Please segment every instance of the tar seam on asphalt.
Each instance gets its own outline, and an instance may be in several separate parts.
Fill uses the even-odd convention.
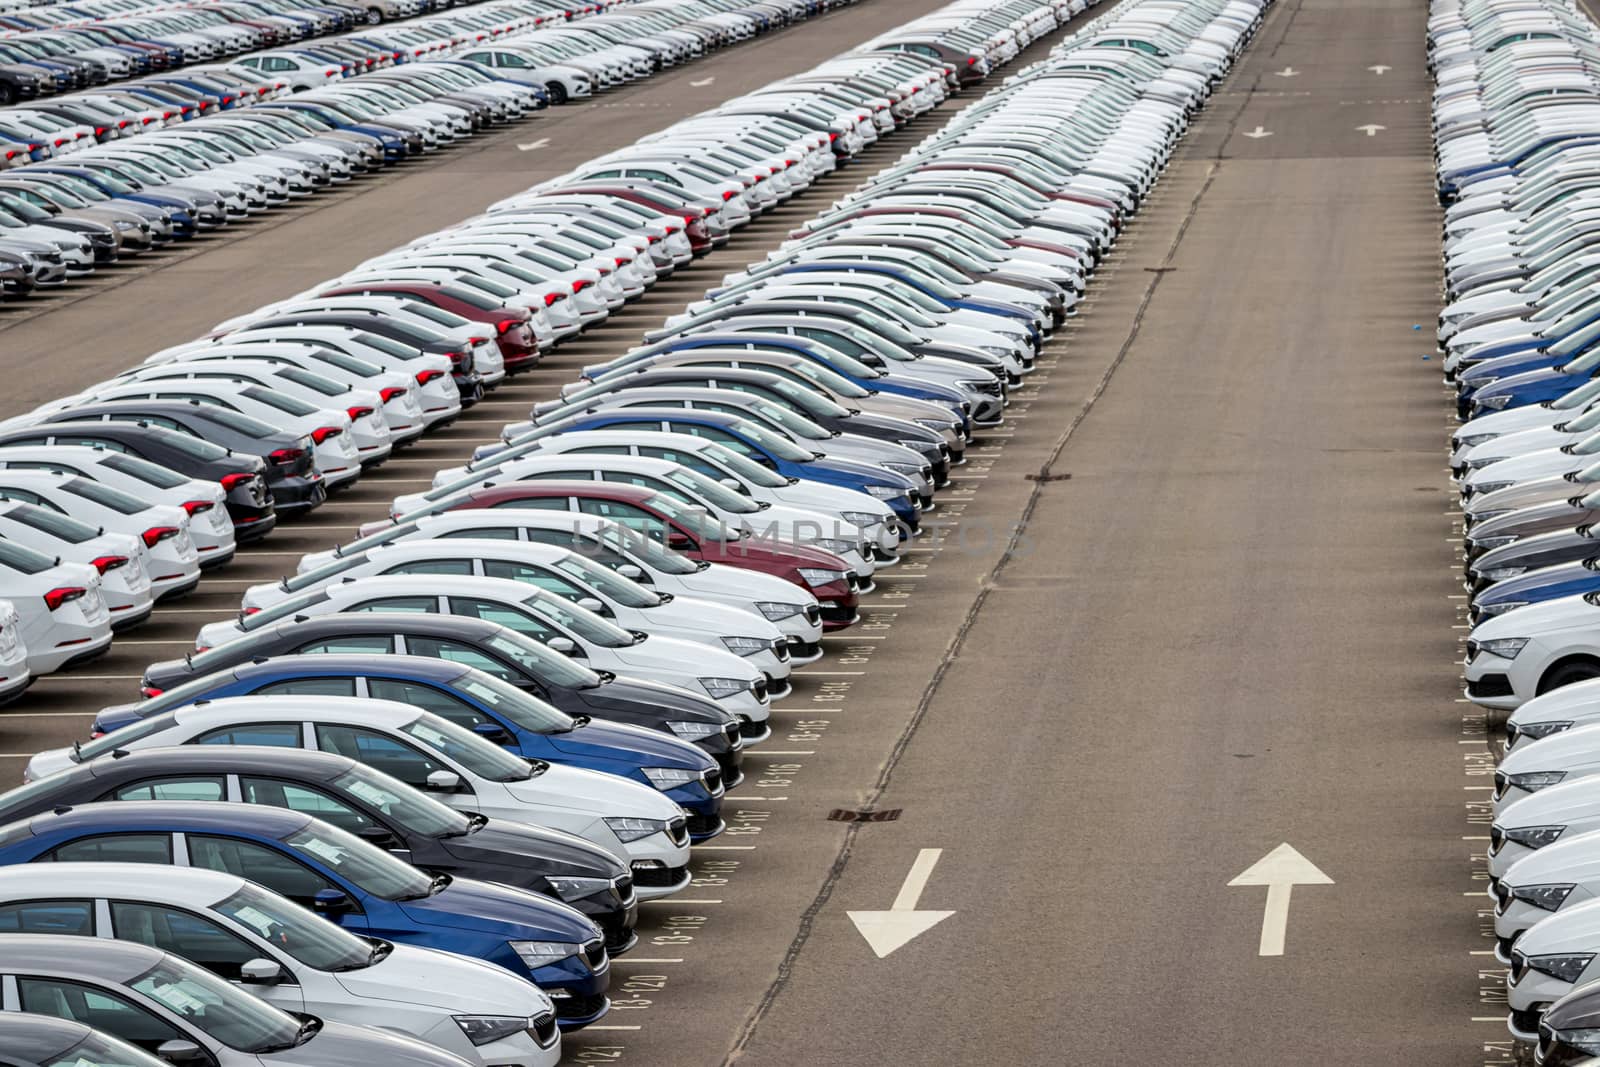
[[[871,810],[883,796],[897,766],[921,724],[946,675],[978,620],[989,594],[1018,547],[1045,485],[1050,479],[1050,469],[1107,388],[1138,337],[1145,314],[1168,271],[1163,269],[1152,274],[1126,337],[1089,396],[1055,442],[1047,460],[1032,477],[1034,485],[1003,552],[985,578],[888,757],[861,808]],[[855,839],[864,823],[855,820],[846,824],[844,840],[815,898],[801,915],[796,934],[780,962],[777,973],[746,1020],[721,1064],[728,1067],[740,1058],[769,1009],[786,986],[795,964],[809,939],[818,915],[828,902],[852,854]],[[1247,93],[1229,119],[1217,150],[1160,264],[1169,268],[1223,161],[1222,150],[1231,138],[1251,97]],[[1289,17],[1290,24],[1305,0],[1297,0]],[[1251,91],[1259,85],[1259,74]]]

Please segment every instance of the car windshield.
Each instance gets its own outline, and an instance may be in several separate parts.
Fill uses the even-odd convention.
[[[648,506],[659,512],[697,537],[708,540],[718,541],[739,540],[739,533],[728,530],[702,507],[685,503],[663,492],[657,492],[647,498]]]
[[[546,684],[577,689],[594,688],[601,684],[600,676],[584,666],[513,630],[489,637],[483,642],[484,647],[515,664],[531,676]]]
[[[542,591],[523,601],[534,613],[575,634],[585,641],[602,647],[615,648],[628,647],[636,642],[631,634],[594,613]]]
[[[453,723],[428,713],[401,727],[401,731],[437,753],[458,764],[479,777],[501,783],[525,781],[535,774],[529,763],[504,749]]]
[[[749,514],[763,510],[757,503],[698,472],[685,467],[679,467],[665,475],[666,480],[698,498],[707,501],[718,510],[737,514]]]
[[[453,683],[455,688],[493,709],[519,726],[536,733],[567,732],[575,726],[575,721],[560,710],[485,672],[471,670]]]
[[[372,946],[334,923],[328,921],[276,894],[248,883],[233,894],[211,906],[212,910],[250,930],[262,939],[306,966],[325,972],[351,971],[366,968],[373,960]],[[468,820],[457,813],[463,824]]]
[[[30,504],[19,503],[3,515],[8,519],[70,544],[80,544],[99,536],[99,530],[64,514]]]
[[[797,438],[811,440],[824,440],[830,438],[832,434],[808,418],[780,405],[764,400],[755,400],[749,404],[749,409],[768,421],[782,428]]]
[[[836,418],[841,418],[849,415],[851,411],[819,392],[805,388],[785,379],[774,378],[769,382],[763,383],[763,387],[772,391],[811,414]]]
[[[367,893],[392,901],[423,898],[431,894],[432,878],[383,850],[329,824],[313,819],[306,827],[283,840],[288,847],[313,859]]]
[[[636,534],[625,526],[616,525],[602,530],[585,538],[588,543],[602,549],[607,548],[613,549],[629,559],[643,564],[647,569],[673,575],[684,575],[696,573],[703,568],[698,562],[666,548],[652,539]],[[580,546],[576,551],[583,552],[585,547]]]
[[[301,1026],[293,1017],[191,963],[168,956],[144,973],[127,981],[126,986],[148,998],[228,1048],[248,1055],[292,1048],[299,1042]]]
[[[555,564],[556,569],[599,591],[610,600],[631,608],[646,608],[656,606],[663,602],[661,596],[639,584],[575,553],[566,556]]]
[[[770,454],[782,459],[795,462],[805,462],[813,459],[813,454],[792,441],[773,431],[747,420],[740,420],[735,428],[736,432],[754,442]]]

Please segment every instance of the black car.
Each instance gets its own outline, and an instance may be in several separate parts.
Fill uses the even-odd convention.
[[[278,513],[307,511],[319,505],[326,499],[326,485],[314,462],[313,444],[309,438],[290,433],[239,412],[194,400],[135,399],[89,403],[50,414],[35,430],[57,423],[93,421],[114,422],[141,422],[185,433],[239,453],[260,457],[266,463],[265,476],[270,497]]]
[[[313,616],[299,614],[307,599],[297,597],[242,621],[252,626],[246,636],[203,653],[149,665],[140,684],[145,695],[164,693],[195,679],[260,659],[319,651],[366,638],[390,638],[390,652],[439,658],[484,670],[549,703],[572,717],[640,726],[681,737],[681,731],[704,723],[710,734],[687,739],[719,762],[725,789],[742,782],[739,717],[692,693],[665,685],[596,672],[505,626],[465,615],[417,612],[418,596],[378,596],[345,612]]]
[[[1591,1067],[1600,1061],[1600,1040],[1596,1036],[1600,1028],[1600,984],[1592,983],[1574,989],[1548,1008],[1538,1023],[1538,1040],[1534,1059],[1538,1067]]]
[[[267,486],[267,462],[258,456],[234,452],[193,435],[144,421],[70,422],[0,431],[0,446],[68,445],[100,448],[130,454],[193,478],[218,481],[227,492],[225,502],[234,525],[235,541],[241,544],[259,540],[273,529],[277,520],[273,497]]]
[[[262,725],[213,731],[185,745],[129,752],[116,746],[129,740],[127,732],[83,746],[74,766],[29,786],[0,795],[0,826],[62,807],[121,800],[227,800],[285,808],[319,818],[368,841],[425,871],[504,884],[557,899],[585,914],[605,931],[608,951],[615,955],[633,946],[637,904],[629,868],[605,850],[572,835],[456,810],[376,769],[343,756],[292,747],[298,727]],[[168,712],[142,721],[132,732],[143,735],[170,727],[178,712]]]

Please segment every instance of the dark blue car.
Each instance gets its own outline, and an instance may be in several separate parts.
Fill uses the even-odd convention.
[[[720,770],[715,759],[690,743],[650,730],[572,716],[488,673],[448,660],[418,656],[319,653],[271,658],[206,675],[142,702],[103,709],[93,727],[99,736],[153,715],[202,700],[270,692],[389,699],[437,714],[477,733],[524,758],[618,775],[659,791],[693,814],[691,840],[707,840],[723,830],[720,811],[723,795],[720,785],[714,794],[704,785],[707,774]]]
[[[1600,556],[1583,560],[1537,568],[1516,576],[1495,582],[1475,595],[1472,602],[1472,609],[1475,620],[1519,606],[1600,591]]]
[[[1593,379],[1600,368],[1600,346],[1579,357],[1561,365],[1529,370],[1490,381],[1462,396],[1457,406],[1463,419],[1494,411],[1554,401]]]
[[[0,864],[61,861],[137,862],[197,867],[243,876],[319,913],[358,935],[397,943],[445,950],[495,963],[532,980],[552,996],[562,1028],[576,1028],[596,1021],[608,1011],[609,960],[599,928],[574,908],[524,891],[447,875],[429,875],[353,835],[301,812],[222,802],[122,801],[59,809],[0,828]]]

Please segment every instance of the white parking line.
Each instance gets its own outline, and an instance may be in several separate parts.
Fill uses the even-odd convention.
[[[113,680],[141,680],[143,676],[138,674],[83,674],[72,672],[42,676],[36,680],[36,683],[50,681],[90,681]]]
[[[654,965],[682,963],[684,958],[637,958],[629,956],[625,957],[612,957],[612,965],[620,963]]]
[[[704,899],[668,897],[651,900],[642,900],[638,902],[640,905],[651,904],[680,905],[718,905],[724,902],[720,899]]]
[[[590,1025],[584,1028],[586,1032],[607,1031],[637,1031],[642,1028],[637,1025]]]
[[[757,846],[753,845],[692,845],[691,848],[703,851],[750,851],[755,850]]]
[[[777,750],[751,749],[746,751],[746,755],[781,756],[797,756],[814,755],[816,750]]]

